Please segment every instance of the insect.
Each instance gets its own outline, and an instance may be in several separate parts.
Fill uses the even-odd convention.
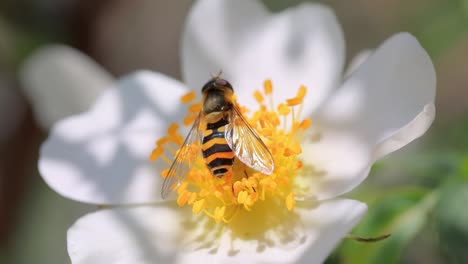
[[[218,77],[214,77],[205,84],[202,89],[202,109],[193,124],[183,144],[179,150],[164,180],[161,192],[161,196],[164,200],[171,191],[175,189],[186,176],[197,155],[192,155],[193,146],[197,144],[201,144],[201,153],[207,167],[213,176],[221,178],[228,173],[232,173],[233,163],[236,158],[249,167],[268,175],[272,173],[274,169],[274,163],[272,155],[264,143],[242,114],[233,99],[234,92],[231,84],[227,81]]]

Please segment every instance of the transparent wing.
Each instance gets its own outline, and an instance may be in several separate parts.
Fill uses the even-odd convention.
[[[274,169],[274,161],[272,155],[264,143],[240,112],[236,106],[233,106],[229,114],[229,122],[226,126],[227,128],[225,137],[228,144],[235,154],[238,159],[248,166],[256,170],[268,175],[272,173]]]
[[[164,200],[168,195],[168,194],[174,190],[179,186],[181,181],[186,177],[195,160],[200,149],[200,143],[201,135],[199,130],[200,118],[200,114],[199,114],[183,143],[181,147],[178,151],[174,160],[164,180],[161,190],[161,196]]]

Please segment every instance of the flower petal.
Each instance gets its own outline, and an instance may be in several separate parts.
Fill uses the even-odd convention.
[[[304,163],[304,176],[297,179],[301,181],[303,186],[309,186],[309,198],[321,200],[332,198],[349,191],[366,178],[373,162],[371,148],[363,139],[344,131],[315,127],[316,134],[312,135],[303,142],[303,151],[302,156]]]
[[[195,241],[186,238],[196,234],[189,231],[194,228],[187,224],[181,208],[177,211],[169,208],[157,207],[147,207],[128,209],[105,210],[82,217],[68,232],[68,247],[70,256],[73,264],[88,263],[152,263],[157,262],[168,263],[290,263],[294,262],[305,263],[319,263],[323,261],[338,243],[357,223],[366,210],[366,205],[357,201],[341,199],[328,201],[318,204],[304,204],[304,208],[298,209],[302,228],[300,233],[287,229],[282,232],[293,231],[288,233],[288,239],[276,242],[273,238],[268,241],[231,239],[230,232],[223,232],[220,241],[210,238],[210,232],[214,226],[208,225],[204,226],[206,233],[199,235]],[[210,243],[200,247],[196,246],[200,241],[210,239]],[[202,223],[192,223],[196,225]]]
[[[184,219],[179,212],[167,207],[139,207],[141,208],[103,210],[81,217],[68,231],[68,252],[73,264],[87,264],[118,263],[122,264],[145,263],[173,263],[179,239],[180,232]]]
[[[347,142],[356,142],[355,147],[345,145],[341,146],[333,143],[325,137],[326,141],[320,143],[316,146],[310,145],[309,156],[329,161],[319,165],[320,169],[327,172],[326,176],[317,178],[316,188],[318,199],[324,199],[337,196],[351,190],[366,178],[373,162],[383,156],[402,147],[423,134],[428,129],[434,118],[435,110],[433,104],[435,96],[435,72],[430,58],[414,37],[406,33],[400,33],[389,39],[370,56],[354,73],[336,93],[318,114],[315,120],[318,127],[323,126],[323,135],[335,131],[341,131],[348,134],[341,138],[348,138]],[[314,158],[307,157],[310,163],[314,163]],[[334,173],[338,165],[341,173]],[[341,153],[338,155],[328,155],[324,153]],[[328,148],[338,148],[335,150],[322,151]],[[317,155],[320,150],[325,154]]]
[[[189,16],[182,44],[182,62],[184,77],[191,87],[201,87],[207,79],[209,73],[215,73],[222,69],[224,77],[232,83],[241,103],[249,107],[254,107],[253,90],[261,87],[264,80],[271,77],[275,88],[274,96],[275,102],[280,102],[294,95],[302,83],[311,89],[305,99],[304,113],[309,114],[326,98],[331,90],[336,87],[341,80],[345,54],[343,33],[332,11],[323,5],[306,3],[283,11],[277,14],[269,14],[255,1],[201,0],[195,5]]]
[[[376,160],[388,154],[401,148],[410,142],[417,138],[421,136],[428,130],[432,123],[435,117],[435,106],[432,102],[423,107],[423,109],[413,120],[403,127],[396,131],[384,140],[383,140],[376,146],[373,154],[374,160]]]
[[[348,234],[352,228],[356,225],[367,209],[366,205],[357,201],[341,199],[327,201],[317,204],[311,204],[303,203],[301,208],[296,207],[300,224],[296,225],[290,225],[290,222],[286,223],[280,234],[276,234],[272,233],[263,240],[249,240],[233,239],[229,232],[224,233],[217,248],[211,248],[184,253],[179,256],[179,263],[202,263],[206,262],[213,263],[319,263],[323,262],[340,240]]]
[[[366,61],[373,52],[374,51],[370,49],[366,49],[361,51],[352,58],[347,67],[344,75],[345,77],[346,78],[347,78]]]
[[[181,121],[185,111],[181,106],[179,99],[186,91],[183,85],[179,82],[161,74],[146,72],[139,72],[121,80],[114,89],[107,90],[90,111],[61,121],[54,126],[49,137],[42,147],[39,162],[39,169],[46,182],[56,191],[66,197],[83,202],[101,204],[146,203],[160,200],[160,194],[161,179],[158,164],[150,163],[148,158],[156,140],[166,134],[166,129],[173,120]]]
[[[389,139],[401,128],[408,124],[425,109],[426,105],[434,104],[435,95],[436,79],[434,67],[428,55],[415,38],[407,33],[400,33],[385,41],[344,84],[331,99],[324,108],[322,118],[329,124],[348,130],[364,138],[369,144],[374,145]],[[409,137],[400,147],[410,142],[415,138]],[[432,122],[433,116],[428,114],[427,118]]]
[[[57,121],[65,117],[87,110],[101,93],[113,84],[113,78],[109,73],[87,56],[72,48],[60,45],[51,45],[40,49],[33,54],[24,64],[20,72],[20,79],[25,93],[32,104],[34,109],[34,113],[39,123],[44,129],[48,129]]]
[[[192,89],[200,89],[209,78],[211,74],[217,74],[221,69],[228,78],[232,75],[231,70],[233,63],[236,63],[235,59],[246,38],[254,32],[247,29],[258,28],[263,24],[268,14],[268,12],[259,1],[241,0],[237,1],[215,0],[200,0],[194,4],[187,18],[181,44],[182,60],[182,72],[184,79]]]
[[[346,199],[337,199],[326,201],[320,203],[319,207],[308,211],[303,216],[303,220],[308,230],[308,235],[315,238],[307,250],[304,256],[303,255],[298,263],[322,263],[343,238],[347,236],[354,226],[358,224],[360,220],[367,211],[367,205],[358,201]]]

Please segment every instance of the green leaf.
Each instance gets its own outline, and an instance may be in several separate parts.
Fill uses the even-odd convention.
[[[434,198],[429,191],[418,189],[406,189],[391,192],[379,199],[370,205],[368,213],[359,225],[352,233],[357,236],[366,237],[374,237],[386,234],[392,234],[388,239],[373,243],[361,243],[356,241],[350,240],[345,241],[339,250],[340,263],[380,263],[384,260],[385,263],[398,263],[400,258],[401,253],[405,247],[425,225],[427,220],[427,214],[434,203]]]
[[[468,212],[467,208],[468,204],[468,182],[464,181],[459,181],[444,187],[439,200],[435,208],[435,225],[439,235],[440,245],[442,252],[446,257],[449,263],[468,263],[468,253],[467,249],[468,241]]]

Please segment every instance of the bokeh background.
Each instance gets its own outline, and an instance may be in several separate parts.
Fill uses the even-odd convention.
[[[342,1],[320,1],[333,8],[344,30],[347,47],[348,61],[362,49],[371,49],[396,32],[407,31],[415,35],[433,59],[437,74],[437,115],[434,124],[425,136],[374,165],[369,179],[349,196],[369,204],[369,213],[352,233],[362,236],[375,236],[391,233],[391,237],[379,243],[367,244],[346,239],[326,262],[331,263],[468,263],[468,0],[402,0],[384,1],[364,0]],[[66,230],[79,216],[95,208],[62,198],[47,187],[37,172],[38,148],[47,135],[47,128],[39,124],[33,105],[35,98],[26,92],[25,83],[19,74],[26,60],[39,48],[47,44],[62,43],[73,47],[88,55],[110,73],[111,78],[117,78],[138,69],[152,69],[180,78],[178,44],[185,16],[192,1],[124,0],[1,0],[0,5],[0,263],[70,263],[66,251]],[[264,1],[271,10],[278,11],[303,1]]]

